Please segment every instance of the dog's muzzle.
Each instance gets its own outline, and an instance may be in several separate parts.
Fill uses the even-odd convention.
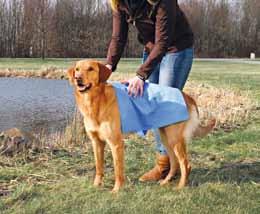
[[[92,84],[91,83],[85,84],[83,83],[82,79],[77,79],[76,82],[77,88],[79,92],[84,92],[89,90],[92,86]]]

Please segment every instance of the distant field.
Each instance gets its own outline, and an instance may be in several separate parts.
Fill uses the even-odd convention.
[[[73,63],[81,59],[77,58],[45,58],[47,59],[43,60],[40,58],[0,58],[0,70],[10,68],[8,69],[27,70],[38,70],[53,67],[60,69],[65,69],[72,65],[73,65]],[[204,59],[197,58],[199,59],[195,59],[195,61],[202,62],[214,62],[219,63],[219,62],[231,64],[240,64],[251,62],[253,63],[256,62],[260,61],[260,58],[256,59],[257,60],[241,59],[212,59],[202,58]],[[129,67],[129,62],[141,63],[141,59],[137,58],[123,58],[120,62],[121,65],[128,65]],[[97,60],[101,61],[105,61],[105,59],[103,58],[94,58]],[[232,63],[232,61],[235,61],[235,63]]]
[[[48,68],[52,67],[60,69],[65,69],[74,64],[77,60],[81,60],[78,58],[48,58],[44,60],[37,58],[0,58],[0,70],[3,69],[8,69],[6,68],[17,70],[39,70]],[[135,62],[140,60],[138,59],[122,59],[121,61],[123,65],[124,64],[130,61],[134,61]],[[100,61],[104,61],[106,59],[99,58],[95,58],[95,59]]]
[[[64,68],[66,68],[78,59],[73,59],[65,58],[67,59],[59,58],[54,58],[43,60],[39,58],[17,58],[13,59],[9,58],[0,58],[0,69],[5,69],[7,68],[21,70],[38,70],[49,67]]]
[[[106,171],[105,186],[98,190],[92,187],[91,183],[93,178],[94,168],[91,145],[87,144],[87,149],[80,147],[62,150],[51,153],[37,154],[31,159],[25,159],[24,157],[6,158],[0,156],[0,188],[11,187],[14,191],[10,194],[0,198],[0,213],[85,213],[123,213],[127,214],[140,213],[178,213],[226,213],[249,213],[256,214],[260,213],[260,119],[260,65],[252,64],[225,62],[195,61],[191,72],[190,79],[199,84],[208,83],[220,88],[233,88],[249,95],[253,99],[258,100],[258,105],[252,114],[252,118],[247,125],[229,132],[219,131],[203,139],[199,139],[188,145],[192,168],[189,185],[181,191],[175,190],[176,180],[169,186],[162,188],[156,183],[138,183],[138,177],[154,165],[154,141],[152,137],[145,140],[132,136],[126,139],[126,167],[127,183],[125,187],[116,197],[107,192],[111,189],[113,182],[113,171],[110,167],[112,163],[110,152],[106,154]],[[29,69],[35,70],[53,66],[59,68],[67,68],[77,59],[49,59],[45,61],[38,59],[0,59],[0,70],[8,68],[24,70]],[[140,59],[121,60],[118,69],[118,73],[134,73],[140,63]]]

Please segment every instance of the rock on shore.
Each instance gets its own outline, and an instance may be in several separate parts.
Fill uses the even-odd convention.
[[[30,133],[23,131],[17,128],[13,128],[8,130],[1,132],[0,135],[0,155],[6,155],[10,156],[14,155],[18,153],[24,152],[34,147],[36,144],[37,139]]]

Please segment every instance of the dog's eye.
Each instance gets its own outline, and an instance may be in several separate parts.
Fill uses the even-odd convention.
[[[80,69],[77,67],[75,70],[78,72]]]
[[[93,71],[94,69],[94,68],[90,66],[91,67],[88,67],[87,71]]]

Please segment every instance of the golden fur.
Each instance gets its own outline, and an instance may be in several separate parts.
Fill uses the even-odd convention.
[[[87,133],[92,142],[94,152],[96,167],[96,173],[93,185],[98,186],[102,184],[104,173],[104,148],[106,143],[110,146],[113,158],[115,175],[115,183],[112,191],[117,192],[123,186],[125,178],[124,175],[124,146],[122,138],[120,119],[120,115],[115,92],[112,85],[106,83],[111,71],[99,62],[93,61],[83,60],[77,62],[74,68],[69,69],[68,74],[70,82],[75,88],[74,92],[77,104],[80,111],[84,118],[84,124]],[[187,105],[190,116],[189,120],[175,124],[160,128],[160,132],[161,138],[169,156],[171,166],[168,175],[159,184],[166,185],[175,174],[180,167],[181,177],[178,185],[178,189],[184,187],[187,181],[191,168],[187,157],[186,142],[195,135],[205,136],[215,126],[215,119],[207,126],[202,128],[199,124],[198,111],[195,101],[187,94],[183,93],[184,98]]]

